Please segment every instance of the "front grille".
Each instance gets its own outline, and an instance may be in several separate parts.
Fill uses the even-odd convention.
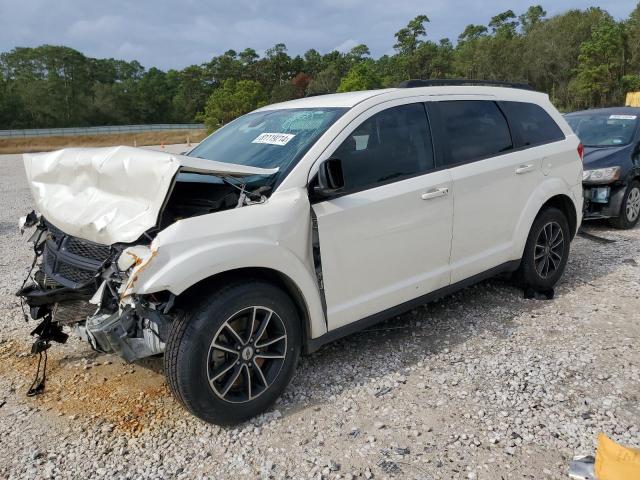
[[[56,273],[66,279],[74,283],[79,284],[83,284],[88,282],[95,277],[97,272],[94,270],[88,270],[69,264],[59,261],[57,266]]]
[[[53,240],[57,243],[66,235],[60,230],[58,228],[47,222],[46,225],[47,226],[47,230],[51,236]]]
[[[95,312],[97,307],[87,301],[81,300],[74,300],[57,303],[55,306],[53,312],[53,321],[60,325],[68,325],[86,320],[87,317]]]
[[[47,223],[49,235],[46,241],[43,256],[42,268],[47,278],[56,283],[66,287],[77,288],[89,284],[97,278],[104,264],[109,260],[111,253],[111,247],[94,243],[65,234],[54,226]]]
[[[45,269],[45,271],[51,272],[54,270],[55,260],[55,256],[51,251],[49,248],[45,248],[43,255],[43,265]]]
[[[110,256],[111,247],[107,246],[89,243],[69,236],[64,246],[68,252],[69,252],[79,256],[104,261]]]
[[[61,287],[61,285],[56,282],[52,278],[47,275],[41,269],[34,274],[34,278],[37,284],[41,287],[47,289],[52,289]]]

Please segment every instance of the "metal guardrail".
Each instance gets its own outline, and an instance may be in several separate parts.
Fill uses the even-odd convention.
[[[0,130],[0,138],[19,137],[60,136],[85,135],[94,135],[120,133],[141,132],[171,130],[181,130],[204,129],[204,124],[153,124],[151,125],[124,125],[110,126],[88,127],[56,128],[36,129],[10,130]]]

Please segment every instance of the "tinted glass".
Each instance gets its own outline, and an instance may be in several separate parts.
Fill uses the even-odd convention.
[[[433,169],[434,165],[432,144],[425,110],[422,103],[399,106],[391,108],[374,115],[362,123],[343,143],[336,151],[333,156],[342,160],[345,188],[351,190],[367,188],[396,179],[406,178]]]
[[[560,128],[544,109],[537,105],[529,103],[519,102],[501,102],[501,105],[509,118],[512,128],[518,132],[518,146],[534,146],[564,140],[565,136]]]
[[[439,110],[442,123],[443,141],[446,148],[445,157],[447,163],[451,165],[468,162],[501,154],[512,149],[513,145],[507,121],[495,102],[489,101],[445,101],[443,102],[433,102],[433,106]]]
[[[205,159],[250,166],[269,168],[279,167],[279,171],[275,176],[280,176],[306,152],[313,144],[346,110],[341,108],[285,109],[250,113],[235,120],[217,131],[198,145],[189,155]]]
[[[565,117],[571,127],[586,147],[603,147],[622,146],[630,143],[636,130],[638,122],[638,115],[628,114],[590,113],[570,115]]]

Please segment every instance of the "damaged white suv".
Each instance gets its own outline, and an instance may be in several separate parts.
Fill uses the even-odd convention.
[[[276,400],[290,380],[301,351],[312,352],[325,343],[496,274],[511,271],[529,291],[552,289],[563,273],[572,240],[582,219],[582,146],[547,96],[518,85],[474,85],[469,82],[410,81],[398,88],[312,97],[266,107],[232,121],[185,155],[125,147],[65,150],[24,156],[27,175],[37,210],[23,220],[23,227],[36,227],[32,237],[38,259],[20,293],[33,318],[43,321],[36,330],[45,349],[50,340],[64,340],[63,326],[70,327],[99,351],[115,353],[130,361],[164,352],[166,377],[174,395],[190,412],[211,423],[232,424],[262,412]]]

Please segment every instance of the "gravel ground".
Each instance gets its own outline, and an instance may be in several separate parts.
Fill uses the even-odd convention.
[[[31,259],[29,248],[16,230],[16,219],[32,207],[19,156],[3,156],[0,183],[0,305],[3,325],[0,341],[0,478],[405,478],[432,479],[567,478],[568,463],[574,455],[593,453],[597,433],[603,431],[622,444],[640,446],[640,351],[640,229],[622,232],[591,224],[588,230],[615,243],[576,238],[566,274],[552,301],[524,300],[522,292],[500,278],[486,282],[334,343],[302,359],[292,384],[271,412],[229,430],[205,424],[185,413],[170,395],[163,380],[161,359],[126,365],[118,357],[96,354],[76,338],[49,351],[49,377],[45,394],[34,398],[24,396],[35,371],[36,359],[29,354],[31,322],[25,324],[15,294]]]

